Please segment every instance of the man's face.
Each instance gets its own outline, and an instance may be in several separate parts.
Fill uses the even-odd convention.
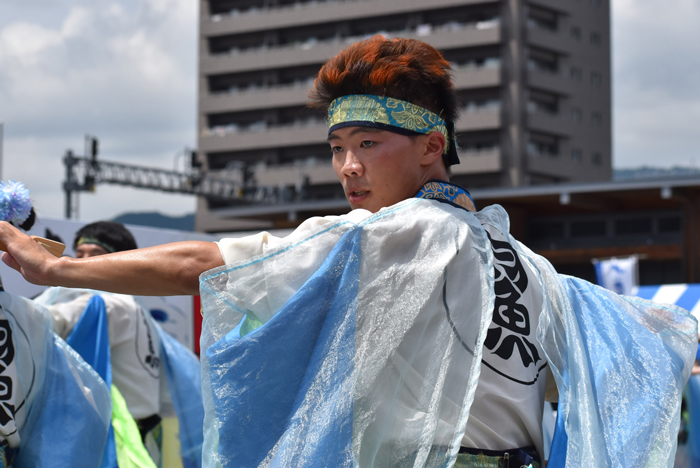
[[[84,258],[108,254],[109,252],[103,248],[95,244],[86,243],[81,245],[77,247],[76,252],[76,258]]]
[[[423,135],[411,137],[369,127],[343,127],[332,132],[328,139],[331,146],[334,169],[343,187],[352,209],[362,208],[375,213],[383,207],[390,206],[415,195],[424,183],[423,179],[425,172],[420,162],[424,146]]]

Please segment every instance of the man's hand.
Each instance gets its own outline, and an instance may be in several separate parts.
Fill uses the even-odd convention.
[[[41,246],[30,237],[19,230],[7,222],[0,222],[0,240],[8,250],[2,254],[2,260],[5,264],[21,273],[27,281],[34,284],[43,285],[53,285],[51,281],[51,270],[59,260],[48,252],[45,248]]]

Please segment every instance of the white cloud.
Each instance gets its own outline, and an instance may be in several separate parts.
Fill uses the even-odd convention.
[[[40,26],[29,23],[16,23],[0,31],[0,60],[7,61],[17,60],[19,65],[28,66],[34,66],[38,65],[37,60],[44,51],[53,46],[60,44],[61,36],[59,32],[47,30]]]
[[[185,146],[195,146],[196,94],[196,3],[188,0],[145,0],[125,2],[71,0],[66,9],[54,7],[55,19],[20,18],[0,26],[0,121],[5,123],[5,143],[3,177],[21,180],[29,187],[43,216],[60,217],[63,213],[63,196],[60,189],[65,174],[60,158],[69,147],[82,155],[83,149],[82,137],[86,132],[100,137],[101,158],[150,166],[171,168],[174,154]],[[86,195],[80,215],[86,220],[107,218],[131,210],[160,210],[171,214],[193,212],[194,198],[140,191],[113,187],[104,189],[100,186],[96,195]]]
[[[613,66],[614,154],[616,167],[688,165],[700,161],[700,138],[697,130],[700,117],[700,48],[700,3],[694,0],[676,0],[672,2],[661,2],[649,0],[613,0]]]

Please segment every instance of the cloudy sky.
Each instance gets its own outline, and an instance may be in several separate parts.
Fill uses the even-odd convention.
[[[196,146],[196,84],[197,0],[0,0],[0,122],[4,123],[4,158],[1,177],[24,181],[30,189],[40,216],[63,217],[64,202],[61,184],[65,177],[61,157],[68,148],[82,154],[84,134],[98,135],[102,159],[166,168],[182,167],[183,159],[176,156],[183,148]],[[700,0],[613,0],[613,63],[614,167],[622,168],[646,165],[665,167],[676,165],[700,167],[700,8]],[[96,194],[80,194],[79,216],[86,221],[109,218],[128,211],[159,211],[173,216],[194,212],[195,198],[100,184]]]
[[[195,147],[197,2],[192,0],[0,0],[0,122],[4,122],[4,158],[1,177],[22,180],[29,188],[40,216],[63,217],[64,197],[61,186],[65,174],[61,158],[68,148],[83,154],[85,134],[97,135],[100,141],[100,157],[107,160],[172,169],[177,161],[182,169],[183,158],[175,158],[186,147]],[[80,194],[79,216],[86,221],[109,218],[127,211],[158,211],[174,215],[194,212],[195,197],[177,195],[99,184],[96,194]]]

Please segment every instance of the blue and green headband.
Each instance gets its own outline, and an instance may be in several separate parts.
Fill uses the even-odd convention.
[[[454,134],[454,127],[452,123],[447,123],[438,115],[424,108],[403,100],[373,95],[350,95],[340,97],[332,101],[328,109],[329,134],[336,129],[352,126],[364,126],[377,128],[405,135],[428,134],[435,131],[441,132],[445,137],[446,141],[445,154],[448,165],[459,164],[454,138],[450,138],[450,133]]]
[[[76,248],[82,245],[87,244],[93,244],[98,246],[102,248],[109,253],[115,253],[115,248],[104,242],[94,237],[80,237],[76,243]]]

